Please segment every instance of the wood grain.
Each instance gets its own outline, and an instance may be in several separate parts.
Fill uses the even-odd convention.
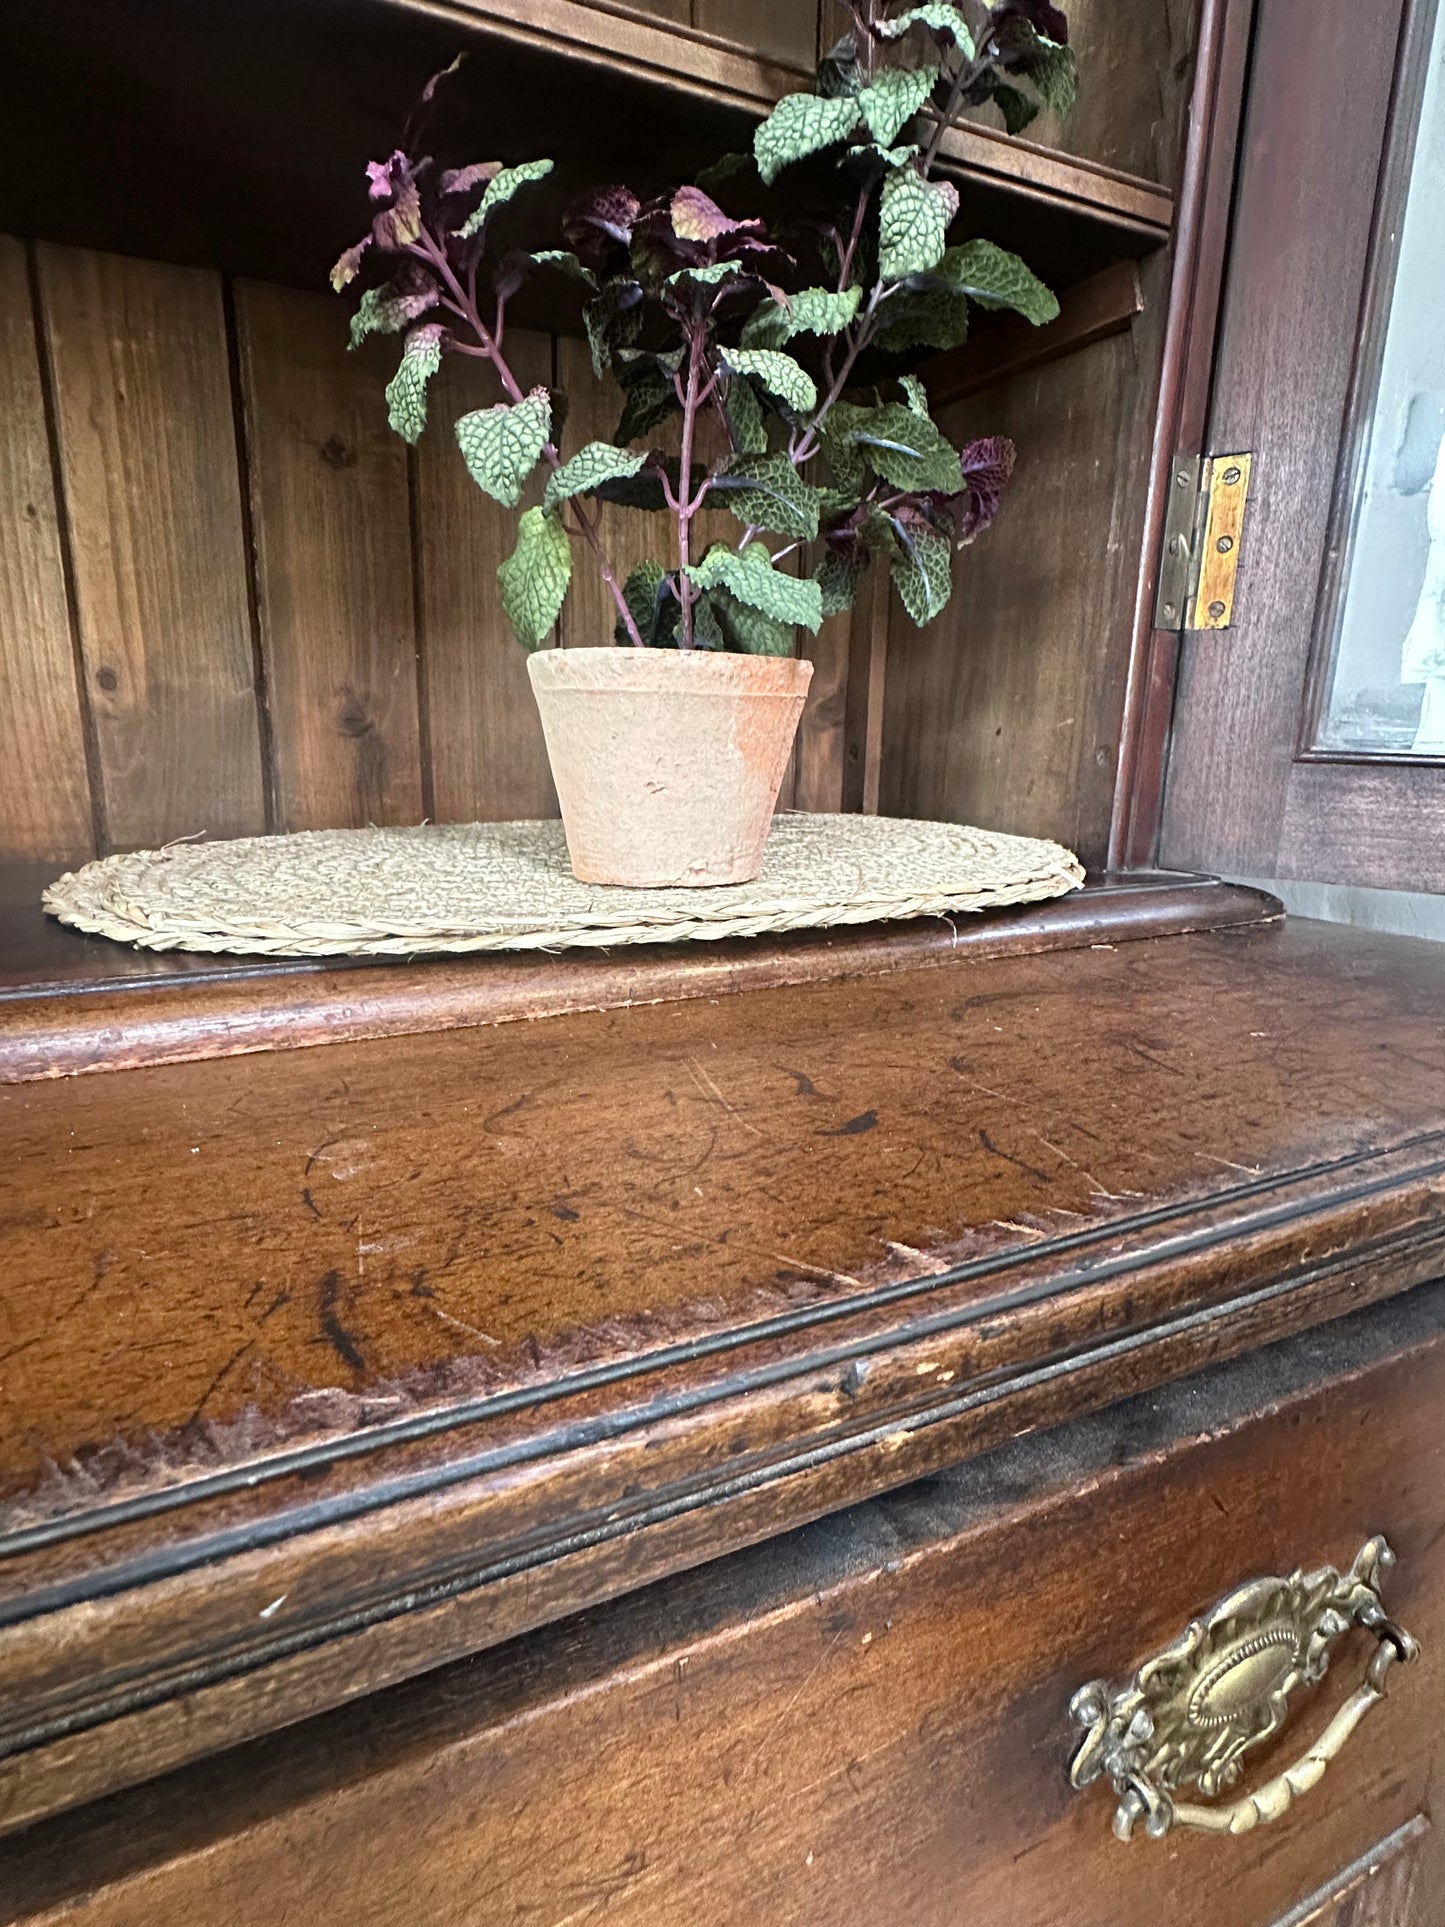
[[[600,1908],[621,1927],[671,1927],[684,1918],[793,1927],[942,1927],[963,1917],[1044,1927],[1216,1927],[1219,1921],[1297,1923],[1299,1896],[1416,1820],[1441,1751],[1437,1709],[1445,1677],[1444,1345],[1438,1289],[1379,1317],[1245,1363],[984,1460],[500,1650],[484,1665],[461,1666],[0,1847],[0,1920],[32,1927],[77,1917],[107,1927],[183,1918],[210,1927],[254,1927],[295,1914],[318,1927],[391,1927],[400,1912],[423,1927],[458,1927],[477,1918],[554,1927]],[[1349,1558],[1377,1530],[1397,1549],[1388,1602],[1422,1640],[1423,1655],[1288,1822],[1244,1843],[1181,1833],[1125,1850],[1110,1834],[1108,1789],[1069,1790],[1064,1767],[1079,1737],[1066,1712],[1070,1691],[1090,1675],[1121,1676],[1230,1587],[1254,1575]],[[1396,1912],[1380,1913],[1358,1888],[1329,1927],[1433,1927],[1439,1912],[1395,1873]],[[1355,1647],[1333,1667],[1321,1701],[1336,1702],[1362,1659]],[[1299,1712],[1264,1770],[1322,1713],[1318,1703]]]
[[[416,568],[430,759],[431,815],[440,822],[555,817],[557,809],[544,743],[522,652],[503,614],[497,570],[515,542],[516,515],[490,500],[472,482],[455,441],[454,422],[471,408],[492,406],[501,394],[493,376],[459,355],[452,355],[431,382],[430,423],[415,452]],[[512,369],[524,387],[551,384],[552,340],[509,331],[507,346]],[[541,498],[541,475],[530,482],[522,506]]]
[[[891,614],[881,791],[884,813],[974,822],[986,827],[1057,837],[1092,865],[1104,861],[1113,801],[1115,762],[1131,648],[1133,592],[1140,559],[1145,493],[1121,479],[1146,473],[1160,360],[1162,259],[1155,257],[1142,270],[1147,306],[1134,328],[955,404],[941,418],[951,439],[1006,433],[1019,448],[1017,466],[997,522],[957,559],[953,599],[941,617],[920,633],[895,604]]]
[[[1277,900],[1252,890],[1202,879],[1133,878],[1099,881],[1066,898],[995,914],[677,946],[627,946],[610,955],[579,950],[554,957],[520,955],[381,964],[359,960],[232,961],[198,954],[137,952],[64,930],[38,910],[44,870],[12,865],[0,874],[0,928],[8,915],[11,943],[0,951],[0,1083],[497,1024],[579,1011],[702,998],[791,983],[822,982],[924,968],[932,964],[1125,942],[1267,921],[1282,914]]]
[[[347,358],[344,317],[335,301],[247,281],[236,284],[236,304],[257,568],[257,593],[271,717],[277,828],[287,829],[420,821],[423,811],[406,445],[389,430],[382,391],[391,368],[384,344]]]
[[[1313,34],[1303,56],[1290,0],[1263,0],[1257,20],[1208,446],[1254,452],[1254,499],[1244,540],[1231,630],[1188,637],[1183,653],[1161,842],[1172,858],[1263,876],[1286,873],[1393,887],[1412,887],[1430,868],[1430,838],[1420,826],[1440,822],[1445,771],[1405,773],[1392,800],[1375,777],[1356,786],[1347,768],[1295,764],[1302,701],[1359,318],[1401,12],[1396,0],[1383,7],[1364,48],[1351,47],[1338,31]],[[1383,818],[1373,832],[1394,842],[1394,860],[1381,870],[1336,827],[1346,813],[1357,827],[1364,811]],[[1341,143],[1328,138],[1329,104],[1346,96],[1366,138]],[[1428,817],[1419,809],[1422,788],[1431,794]]]
[[[94,854],[95,834],[46,413],[26,251],[20,242],[0,237],[0,491],[0,761],[0,854],[70,862]]]
[[[213,274],[45,245],[38,252],[39,283],[55,388],[58,437],[79,632],[107,840],[116,849],[146,846],[191,834],[242,835],[265,828],[257,696],[229,365],[220,282]]]
[[[819,30],[819,8],[815,0],[692,0],[691,23],[695,28],[734,43],[763,58],[807,72],[815,61]]]
[[[846,723],[852,617],[847,613],[826,619],[816,637],[802,633],[799,651],[814,663],[814,673],[798,732],[795,757],[794,807],[805,810],[835,812],[842,810],[846,753]]]
[[[1433,1927],[1439,1915],[1423,1889],[1420,1894],[1421,1907],[1416,1906],[1417,1877],[1430,1823],[1418,1815],[1361,1855],[1360,1859],[1274,1923],[1272,1927]]]
[[[1445,1266],[1445,1055],[1437,949],[1323,926],[1285,926],[754,993],[743,1021],[704,1002],[559,1017],[474,1040],[439,1034],[0,1091],[10,1158],[0,1193],[12,1270],[3,1312],[7,1521],[0,1606],[0,1810],[13,1823],[239,1739],[955,1461],[998,1441],[1405,1290]]]

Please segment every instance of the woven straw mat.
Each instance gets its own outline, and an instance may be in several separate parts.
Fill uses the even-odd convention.
[[[700,888],[630,889],[582,884],[571,875],[561,823],[549,821],[325,831],[212,843],[198,842],[106,858],[60,878],[44,894],[44,907],[66,924],[145,948],[292,956],[363,954],[394,956],[726,938],[811,927],[964,912],[1049,899],[1079,887],[1084,875],[1076,857],[1055,843],[948,824],[853,815],[793,813],[775,819],[761,876],[751,884]]]

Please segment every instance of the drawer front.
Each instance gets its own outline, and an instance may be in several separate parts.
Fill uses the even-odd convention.
[[[1242,1927],[1317,1918],[1424,1927],[1441,1884],[1438,1834],[1424,1819],[1445,1713],[1445,1286],[1427,1286],[1388,1306],[985,1459],[118,1799],[20,1835],[0,1847],[0,1921],[79,1919],[108,1927],[305,1922],[311,1927],[554,1927],[588,1920],[630,1927],[957,1927]],[[1399,1561],[1381,1580],[1388,1609],[1421,1643],[1323,1776],[1279,1818],[1237,1838],[1188,1830],[1117,1840],[1109,1786],[1070,1787],[1067,1765],[1081,1738],[1069,1700],[1091,1678],[1124,1679],[1226,1592],[1261,1575],[1349,1563],[1371,1534],[1384,1533]],[[1267,1781],[1307,1749],[1362,1679],[1377,1642],[1360,1630],[1342,1635],[1327,1675],[1244,1762],[1243,1787]]]

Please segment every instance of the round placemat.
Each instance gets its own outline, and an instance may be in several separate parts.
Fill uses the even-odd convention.
[[[581,884],[571,874],[561,822],[544,821],[324,831],[214,843],[196,842],[105,858],[59,878],[43,895],[46,910],[73,927],[148,948],[286,956],[374,954],[396,956],[724,938],[830,925],[964,912],[1046,899],[1076,889],[1084,880],[1079,860],[1057,843],[948,824],[867,816],[802,813],[781,814],[772,826],[763,873],[751,884],[699,888],[635,889]]]

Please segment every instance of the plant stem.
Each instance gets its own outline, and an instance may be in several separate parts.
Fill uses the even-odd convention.
[[[438,273],[453,298],[446,304],[466,322],[475,335],[479,352],[492,362],[505,391],[515,405],[526,398],[501,349],[501,328],[494,335],[483,322],[476,298],[476,265],[469,270],[467,287],[462,287],[446,255],[445,248],[423,227],[420,245],[412,249]],[[606,554],[596,526],[579,501],[573,497],[573,507],[578,526],[569,532],[582,534],[591,550],[632,645],[645,647],[634,618]],[[563,464],[555,442],[549,440],[543,447],[543,457],[555,473]],[[465,352],[475,352],[458,343]]]
[[[681,648],[694,647],[694,609],[697,593],[689,578],[691,521],[706,494],[706,481],[700,486],[696,498],[691,493],[691,467],[703,356],[704,329],[695,318],[688,332],[688,367],[683,412],[676,514],[678,537],[678,584],[682,615]]]

